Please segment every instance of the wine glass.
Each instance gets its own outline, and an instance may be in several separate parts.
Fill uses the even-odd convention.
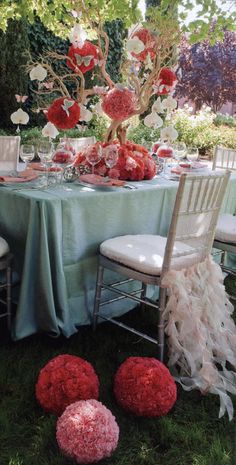
[[[187,148],[187,152],[186,156],[188,161],[192,162],[197,161],[199,156],[199,152],[197,147],[189,147]]]
[[[33,159],[35,155],[35,150],[34,145],[28,144],[24,144],[20,146],[22,147],[21,148],[20,153],[21,158],[26,165],[26,169],[28,167],[28,163],[33,160]]]
[[[116,145],[114,144],[110,145],[109,145],[103,149],[103,153],[104,159],[106,165],[109,169],[113,168],[116,164],[117,163],[119,154],[118,153],[118,149]]]
[[[54,162],[57,167],[59,172],[59,184],[63,184],[62,183],[64,172],[66,167],[71,164],[74,160],[75,152],[72,146],[65,140],[61,142],[60,142],[56,149],[54,154],[52,158],[53,164]]]
[[[163,163],[163,169],[162,173],[164,177],[166,174],[166,170],[168,159],[172,158],[173,156],[173,148],[169,145],[165,143],[161,145],[160,146],[156,152],[158,163],[159,161],[162,165]]]
[[[92,165],[92,174],[94,174],[95,165],[99,163],[103,156],[103,151],[101,146],[94,144],[96,145],[91,145],[86,148],[85,151],[85,157],[89,164]]]
[[[38,157],[39,155],[41,161],[45,168],[46,174],[46,185],[48,188],[49,184],[49,170],[51,162],[52,162],[53,146],[52,142],[48,141],[44,141],[40,143],[38,149]]]
[[[186,144],[183,142],[177,142],[171,147],[173,147],[174,153],[174,158],[178,161],[184,158],[185,158],[186,154]]]

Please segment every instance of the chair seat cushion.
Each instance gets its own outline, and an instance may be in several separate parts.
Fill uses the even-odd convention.
[[[216,229],[215,234],[215,239],[223,242],[236,243],[236,217],[231,214],[221,214],[219,218]]]
[[[163,262],[166,243],[166,237],[154,235],[125,235],[106,240],[100,246],[100,253],[104,256],[112,260],[116,261],[137,271],[155,276],[159,276],[161,273]],[[194,249],[185,244],[176,241],[174,248],[175,253],[188,253],[188,256],[181,257],[174,259],[179,262],[175,269],[180,269],[188,266],[196,261],[196,255],[194,255]]]
[[[7,254],[9,252],[9,248],[8,244],[5,239],[4,240],[1,236],[0,239],[0,258]]]

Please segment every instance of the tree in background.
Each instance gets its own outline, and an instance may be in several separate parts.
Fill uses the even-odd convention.
[[[192,45],[184,38],[180,47],[179,68],[179,74],[180,78],[176,87],[176,97],[185,97],[195,103],[197,110],[201,108],[202,104],[207,104],[216,112],[220,109],[223,104],[227,102],[236,102],[236,34],[232,32],[225,32],[223,41],[218,41],[212,46],[208,40]]]
[[[23,95],[27,94],[28,88],[28,82],[25,67],[28,58],[27,56],[30,46],[28,38],[26,23],[24,20],[18,21],[9,19],[7,33],[5,34],[0,30],[0,34],[1,45],[0,50],[0,115],[1,127],[6,128],[12,126],[9,115],[19,107],[14,94],[19,94]]]

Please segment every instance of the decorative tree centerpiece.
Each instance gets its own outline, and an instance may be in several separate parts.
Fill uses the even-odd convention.
[[[38,80],[38,87],[35,91],[38,95],[41,103],[39,110],[43,110],[48,121],[43,134],[56,133],[55,129],[69,129],[75,127],[78,123],[91,121],[94,113],[106,116],[111,120],[102,142],[97,142],[94,146],[94,151],[100,151],[109,147],[118,154],[113,164],[106,163],[105,157],[99,158],[93,173],[115,178],[136,180],[151,179],[156,173],[155,163],[147,149],[126,139],[126,133],[130,118],[145,115],[144,124],[153,129],[163,127],[164,119],[169,120],[171,111],[175,109],[177,104],[170,94],[177,80],[173,67],[174,65],[175,47],[180,38],[178,22],[167,14],[163,16],[156,7],[148,9],[149,21],[134,27],[126,40],[120,75],[115,83],[107,71],[107,63],[109,48],[109,39],[100,15],[96,21],[90,18],[82,2],[78,2],[81,11],[74,11],[75,24],[70,34],[71,45],[66,56],[51,51],[38,62],[29,62],[28,67],[31,80]],[[169,123],[161,132],[162,141],[169,142],[177,137],[177,133]],[[77,156],[75,164],[90,164],[83,149]],[[93,72],[92,79],[96,79],[96,85],[86,87],[86,74],[89,70]],[[59,63],[61,72],[56,71]],[[87,37],[93,37],[92,41]]]

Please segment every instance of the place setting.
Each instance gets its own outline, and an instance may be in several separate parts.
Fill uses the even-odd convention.
[[[166,144],[159,144],[159,146],[154,154],[156,162],[158,175],[161,177],[171,181],[179,181],[180,177],[183,173],[193,174],[197,174],[205,172],[208,173],[208,165],[199,161],[199,151],[197,147],[191,146],[188,147],[184,142],[177,142],[170,145]],[[155,143],[154,146],[155,149]]]

